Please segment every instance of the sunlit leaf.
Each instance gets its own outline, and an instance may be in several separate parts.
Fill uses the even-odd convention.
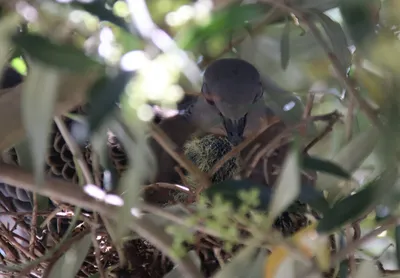
[[[327,160],[309,156],[303,156],[302,166],[307,169],[318,171],[333,175],[346,179],[350,179],[351,177],[352,176],[338,165]]]
[[[253,4],[240,5],[236,4],[232,4],[219,10],[212,14],[210,21],[205,24],[198,26],[194,26],[179,34],[177,41],[179,46],[185,49],[190,49],[196,46],[201,42],[215,35],[222,35],[232,30],[245,26],[247,21],[253,20],[264,14],[265,5]]]
[[[295,272],[295,259],[291,257],[289,252],[284,246],[279,246],[271,250],[271,254],[268,257],[265,266],[265,278],[279,278],[281,277],[292,278],[296,277]]]
[[[132,73],[123,71],[120,71],[116,76],[110,77],[106,76],[101,78],[93,85],[88,94],[88,103],[90,104],[88,107],[88,119],[90,131],[91,133],[97,130],[104,120],[116,109],[116,105],[120,98],[124,92],[125,88],[132,77]]]
[[[290,57],[290,31],[290,27],[291,23],[290,20],[287,20],[284,28],[282,32],[281,41],[280,40],[281,59],[281,63],[282,69],[286,69],[289,63]]]
[[[368,260],[364,261],[359,265],[357,272],[354,277],[357,278],[376,278],[381,277],[375,262],[371,260],[372,261],[366,261]]]
[[[80,49],[72,45],[56,43],[45,37],[38,35],[26,33],[19,33],[13,37],[13,42],[27,53],[34,60],[65,70],[84,72],[89,70],[93,70],[99,67],[101,65],[96,61],[89,57]]]
[[[58,89],[60,78],[58,72],[48,67],[38,63],[32,63],[30,66],[30,73],[23,84],[22,107],[22,114],[24,126],[27,133],[33,160],[34,171],[37,184],[41,184],[44,178],[44,171],[45,157],[47,154],[47,148],[54,109],[54,105],[58,95]]]
[[[259,193],[259,204],[258,209],[264,210],[268,208],[270,204],[271,197],[272,191],[269,187],[261,184],[257,184],[249,180],[228,180],[223,182],[216,184],[206,189],[204,193],[207,197],[211,199],[215,196],[220,195],[222,199],[229,202],[236,208],[240,207],[242,201],[238,196],[239,191],[248,191],[256,189]]]
[[[295,147],[291,147],[293,148],[289,151],[284,163],[282,171],[274,187],[274,192],[269,211],[269,217],[273,219],[286,209],[298,196],[300,192],[300,181],[299,160],[299,156],[298,151]]]
[[[51,278],[74,278],[77,274],[88,253],[89,249],[92,245],[91,234],[89,233],[82,238],[71,246],[57,261],[53,266],[48,277]]]

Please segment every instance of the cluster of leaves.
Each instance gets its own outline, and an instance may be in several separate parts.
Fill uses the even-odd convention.
[[[33,172],[38,187],[44,184],[44,165],[52,118],[87,100],[90,109],[83,125],[85,129],[82,141],[91,141],[103,168],[113,170],[105,152],[106,129],[111,129],[121,140],[131,161],[139,160],[143,163],[133,163],[120,179],[113,179],[114,185],[123,195],[124,205],[118,209],[118,224],[105,226],[118,247],[128,228],[133,230],[172,258],[177,265],[167,277],[200,277],[197,255],[186,251],[181,244],[194,243],[194,231],[204,232],[224,240],[226,250],[239,243],[244,246],[214,277],[295,277],[299,273],[323,273],[334,267],[334,274],[345,278],[348,270],[339,271],[340,263],[350,261],[366,238],[391,228],[399,259],[399,248],[397,168],[399,102],[398,91],[398,40],[386,26],[377,29],[380,0],[290,1],[290,5],[271,1],[242,5],[228,3],[214,10],[209,9],[209,1],[170,3],[170,10],[157,10],[157,0],[149,1],[150,12],[143,1],[132,1],[92,1],[71,1],[67,4],[53,2],[4,4],[0,21],[0,67],[4,68],[12,58],[14,66],[23,72],[27,69],[22,94],[16,94],[17,107],[0,101],[0,146],[2,150],[16,144],[21,166]],[[148,123],[152,116],[147,103],[155,103],[169,108],[182,97],[182,90],[198,90],[201,68],[211,60],[223,56],[234,56],[244,58],[255,64],[263,75],[267,104],[289,126],[297,124],[303,119],[304,107],[298,97],[279,88],[268,77],[272,78],[279,84],[289,84],[304,100],[310,91],[319,96],[308,109],[314,115],[340,110],[345,116],[345,120],[329,128],[333,130],[311,149],[312,157],[299,157],[299,149],[289,151],[278,182],[272,189],[245,181],[229,181],[211,186],[205,193],[212,201],[211,209],[200,200],[193,214],[183,213],[179,228],[154,211],[141,218],[132,217],[132,208],[140,207],[142,202],[138,193],[141,185],[151,174],[152,157],[148,155],[147,137]],[[275,219],[298,199],[319,212],[321,217],[308,227],[284,239],[270,230]],[[69,272],[70,277],[75,277],[91,246],[90,236],[84,236],[53,264],[49,277]],[[368,259],[359,266],[356,277],[380,277],[375,265]],[[314,170],[319,173],[315,188],[300,183],[301,168]],[[373,229],[364,237],[350,242],[345,235],[351,225]],[[323,12],[338,6],[345,28]],[[336,234],[340,243],[339,250],[331,254],[328,242],[329,234]],[[239,235],[243,227],[252,235],[244,239]],[[317,126],[304,140],[309,140],[321,127]],[[395,1],[386,0],[383,4],[396,6]],[[192,61],[202,57],[200,68]],[[353,54],[348,50],[351,44],[358,50]],[[10,117],[21,104],[18,116]],[[322,89],[309,89],[323,82]],[[91,183],[81,174],[82,184]],[[21,129],[26,131],[27,139],[23,141]],[[49,202],[38,198],[39,206]],[[345,76],[350,65],[352,69],[350,76]],[[13,271],[21,271],[20,267],[9,267]],[[289,103],[295,104],[293,109],[287,109]],[[387,209],[382,215],[380,207]],[[364,178],[355,180],[361,173]]]

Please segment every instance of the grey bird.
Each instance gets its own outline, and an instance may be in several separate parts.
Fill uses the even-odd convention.
[[[263,99],[264,92],[260,75],[256,68],[248,62],[240,59],[229,58],[216,60],[205,69],[201,95],[197,98],[179,115],[162,121],[159,125],[178,147],[182,148],[184,144],[196,131],[200,131],[206,134],[214,134],[226,136],[233,145],[237,145],[245,138],[254,132],[258,131],[263,124],[267,122],[271,122],[274,114],[267,106]],[[179,182],[179,177],[173,169],[176,164],[174,160],[153,140],[151,145],[158,162],[158,173],[155,180],[162,182]]]
[[[220,59],[209,65],[204,74],[202,89],[202,96],[187,110],[187,116],[192,123],[201,129],[207,132],[217,134],[226,135],[229,141],[234,145],[238,144],[246,137],[253,132],[257,131],[262,124],[274,115],[272,112],[265,104],[263,97],[264,92],[259,73],[255,67],[249,63],[243,60],[230,58],[232,59]]]

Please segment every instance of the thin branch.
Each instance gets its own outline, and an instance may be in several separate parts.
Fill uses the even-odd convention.
[[[276,6],[290,13],[292,13],[304,23],[309,29],[320,46],[322,47],[331,63],[339,79],[346,89],[354,98],[359,106],[366,115],[374,125],[381,129],[383,128],[383,124],[378,118],[373,108],[366,102],[355,88],[356,87],[354,83],[351,79],[347,78],[345,73],[341,69],[342,67],[339,60],[335,54],[331,50],[328,44],[323,37],[321,33],[314,23],[309,18],[307,14],[294,8],[289,6],[283,2],[272,0],[263,0],[261,1],[266,2]]]
[[[38,209],[37,198],[37,194],[35,193],[33,193],[33,207],[31,225],[31,232],[29,246],[29,252],[32,254],[34,254],[35,241],[36,237],[37,223],[37,215]]]
[[[207,188],[212,184],[206,174],[201,171],[195,164],[183,155],[177,152],[178,148],[175,144],[165,133],[161,128],[156,125],[152,124],[152,134],[153,138],[157,141],[157,143],[161,145],[166,152],[172,157],[184,168],[199,182],[199,187]]]
[[[54,117],[54,120],[60,132],[66,143],[72,154],[77,161],[81,169],[86,182],[90,184],[94,184],[93,178],[89,168],[79,147],[76,143],[72,136],[69,132],[63,120],[59,117]]]
[[[64,181],[60,179],[50,178],[46,178],[44,183],[39,188],[35,184],[34,175],[15,166],[5,164],[0,162],[0,179],[5,183],[52,198],[61,200],[70,204],[90,210],[96,211],[110,219],[117,219],[118,216],[116,208],[112,206],[99,201],[85,193],[81,187],[75,184]],[[168,255],[181,271],[185,277],[201,278],[202,276],[198,269],[189,257],[179,258],[173,256],[171,249],[173,239],[152,222],[146,219],[136,218],[132,216],[129,227],[138,234],[146,239],[162,252]]]

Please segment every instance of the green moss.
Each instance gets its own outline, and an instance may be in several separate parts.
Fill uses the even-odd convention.
[[[200,138],[194,138],[186,143],[184,147],[184,153],[194,164],[198,166],[200,170],[206,173],[210,171],[213,166],[226,154],[232,149],[232,146],[226,137],[222,137],[214,135],[207,135]],[[216,172],[212,178],[212,182],[215,183],[220,182],[233,177],[240,169],[240,160],[237,156],[230,159]],[[193,186],[195,182],[190,176],[187,176],[188,182]]]

